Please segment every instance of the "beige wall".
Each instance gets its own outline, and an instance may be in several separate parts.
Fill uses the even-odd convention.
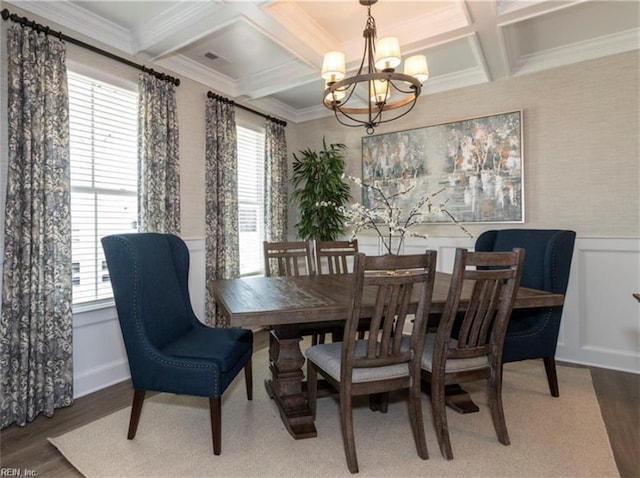
[[[639,56],[637,51],[537,73],[432,95],[427,92],[408,116],[376,130],[376,134],[414,128],[478,116],[523,109],[524,138],[525,222],[512,227],[565,228],[576,230],[579,236],[616,237],[640,237]],[[328,143],[343,142],[347,147],[348,174],[361,176],[361,138],[365,135],[363,129],[343,127],[332,117],[291,126],[293,133],[288,149],[292,153],[304,148],[321,148],[323,133]],[[429,234],[433,236],[460,236],[460,231],[453,225],[429,226]],[[487,225],[473,225],[469,228],[475,233],[487,228]],[[295,224],[294,211],[291,207],[290,224]]]

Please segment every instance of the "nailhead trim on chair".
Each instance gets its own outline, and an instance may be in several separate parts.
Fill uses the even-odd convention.
[[[199,364],[185,365],[172,361],[166,359],[158,355],[154,349],[150,347],[148,342],[145,338],[140,328],[140,322],[137,313],[137,307],[135,307],[137,300],[137,295],[138,267],[137,260],[133,251],[128,243],[118,238],[112,238],[123,244],[126,249],[130,251],[134,272],[133,306],[134,314],[134,321],[137,335],[140,339],[140,341],[146,352],[157,361],[179,369],[183,368],[204,369],[212,369],[213,373],[213,397],[220,397],[219,387],[217,366],[213,364],[201,365]]]

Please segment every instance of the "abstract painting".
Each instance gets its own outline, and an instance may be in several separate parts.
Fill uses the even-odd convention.
[[[362,141],[363,183],[375,183],[390,195],[396,191],[412,188],[407,194],[396,196],[397,205],[407,211],[425,195],[440,191],[433,200],[437,204],[444,203],[446,208],[460,222],[470,223],[493,222],[524,222],[524,208],[522,138],[522,111],[515,111],[391,133],[364,137]],[[449,222],[449,218],[440,214],[428,212],[422,215],[421,222]],[[363,205],[370,207],[366,187],[363,191]]]

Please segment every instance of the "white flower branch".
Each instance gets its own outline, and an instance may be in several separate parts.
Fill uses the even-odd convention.
[[[417,224],[425,212],[432,214],[444,215],[470,237],[474,236],[446,209],[446,200],[436,205],[433,201],[436,196],[444,191],[444,187],[433,193],[423,196],[409,211],[406,219],[402,220],[403,210],[395,205],[396,199],[409,193],[415,187],[411,185],[406,187],[399,181],[402,188],[395,193],[387,195],[382,189],[378,180],[371,183],[365,183],[359,178],[351,176],[345,177],[360,187],[367,190],[369,195],[376,207],[368,208],[358,203],[354,203],[347,208],[343,206],[339,208],[346,220],[345,224],[353,228],[351,240],[355,239],[360,231],[368,229],[375,230],[381,240],[384,247],[388,253],[392,253],[392,240],[394,236],[399,237],[398,247],[395,253],[399,253],[405,236],[422,238],[427,239],[429,235],[410,231],[410,228]],[[384,225],[388,230],[388,234],[384,234],[380,227]]]

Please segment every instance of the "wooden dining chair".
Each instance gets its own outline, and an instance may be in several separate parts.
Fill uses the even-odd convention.
[[[354,281],[343,342],[320,344],[306,350],[307,368],[308,402],[315,419],[317,392],[318,374],[322,375],[339,393],[341,426],[347,464],[350,473],[357,473],[358,469],[353,424],[352,401],[353,396],[386,393],[395,390],[409,389],[409,417],[419,458],[428,459],[428,452],[425,437],[421,403],[420,380],[421,359],[435,276],[436,251],[429,251],[420,255],[367,256],[361,252],[355,255]],[[402,333],[411,320],[409,305],[412,293],[419,297],[410,336]],[[367,339],[357,339],[360,320],[363,315],[371,320]],[[364,293],[375,295],[375,305],[371,311],[362,309]]]
[[[347,274],[353,272],[353,263],[355,254],[358,252],[358,240],[344,241],[315,241],[315,248],[316,270],[318,274]]]
[[[263,241],[264,250],[265,272],[266,277],[275,276],[293,276],[310,275],[314,273],[311,248],[309,241],[273,242]]]
[[[341,275],[353,273],[354,267],[354,259],[355,255],[358,251],[358,239],[349,241],[345,240],[339,241],[315,241],[315,248],[316,270],[318,274],[335,275]],[[335,321],[326,325],[331,328],[331,336],[334,343],[342,340],[344,329],[344,321]],[[369,327],[363,321],[359,334],[359,338],[364,338],[364,329]],[[320,338],[318,343],[324,343],[324,338]]]
[[[297,276],[312,275],[316,273],[313,267],[312,249],[309,241],[273,242],[264,241],[265,274],[267,277],[276,276]],[[313,345],[320,343],[324,343],[326,335],[335,332],[335,324],[329,324],[322,322],[316,322],[312,323],[303,323],[298,325],[298,331],[301,336],[311,336]]]
[[[453,274],[446,304],[436,332],[426,335],[422,357],[422,377],[429,382],[434,426],[442,455],[448,460],[454,459],[448,430],[445,401],[445,385],[487,379],[488,402],[494,426],[499,441],[506,446],[510,444],[502,403],[502,351],[509,319],[520,282],[524,258],[524,249],[516,248],[509,252],[472,252],[458,248],[456,252]],[[470,287],[471,297],[464,314],[458,313],[463,287]]]

